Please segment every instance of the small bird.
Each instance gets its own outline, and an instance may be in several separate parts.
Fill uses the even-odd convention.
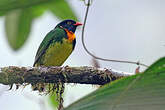
[[[34,67],[43,66],[61,66],[66,60],[72,52],[74,50],[76,42],[76,37],[74,33],[75,33],[77,26],[83,25],[79,22],[75,22],[74,20],[65,20],[61,22],[55,27],[55,28],[48,33],[40,45],[36,55],[35,58],[35,60],[33,65]]]
[[[69,56],[71,54],[75,47],[76,41],[76,37],[74,33],[75,33],[77,26],[83,25],[82,24],[73,20],[65,20],[61,22],[55,27],[55,28],[48,33],[40,45],[36,55],[35,57],[35,61],[33,66],[37,67],[38,66],[61,66]]]

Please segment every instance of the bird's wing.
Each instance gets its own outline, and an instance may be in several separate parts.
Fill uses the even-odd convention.
[[[35,65],[39,60],[41,57],[45,52],[49,46],[52,42],[53,41],[55,41],[59,42],[63,39],[62,38],[66,37],[66,33],[63,29],[57,28],[51,31],[47,34],[42,42],[39,47],[37,53],[35,57],[35,60],[33,66],[35,66]]]

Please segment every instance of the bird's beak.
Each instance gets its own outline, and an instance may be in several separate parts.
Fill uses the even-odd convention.
[[[79,26],[83,24],[79,22],[75,22],[77,23],[72,25],[77,26]]]

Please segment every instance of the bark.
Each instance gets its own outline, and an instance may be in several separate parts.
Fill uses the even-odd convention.
[[[3,84],[7,85],[18,84],[28,83],[32,84],[41,83],[56,83],[60,81],[60,82],[67,83],[71,83],[88,84],[99,85],[103,85],[110,82],[123,77],[129,76],[130,74],[126,72],[117,71],[112,69],[106,69],[83,66],[85,67],[67,67],[69,66],[63,67],[30,67],[24,67],[8,66],[10,67],[6,67],[0,68],[0,83]]]

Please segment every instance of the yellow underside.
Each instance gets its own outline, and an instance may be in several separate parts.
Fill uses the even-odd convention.
[[[50,47],[49,45],[49,47],[46,51],[44,55],[43,55],[41,59],[43,60],[39,61],[42,65],[47,66],[61,66],[69,56],[72,52],[72,48],[73,48],[72,42],[71,42],[68,40],[64,38],[63,41],[63,43],[57,42],[53,44],[52,43]],[[41,65],[37,63],[36,66],[37,66]]]

